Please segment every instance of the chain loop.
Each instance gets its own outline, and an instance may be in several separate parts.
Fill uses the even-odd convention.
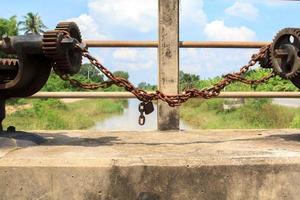
[[[179,106],[183,103],[187,101],[188,99],[197,97],[207,99],[213,98],[219,96],[222,90],[227,86],[235,82],[240,82],[251,85],[256,85],[264,83],[276,75],[273,70],[269,75],[257,80],[250,80],[245,78],[244,76],[246,72],[263,58],[267,55],[267,53],[270,48],[271,44],[261,48],[257,54],[253,54],[250,60],[246,66],[241,67],[240,71],[235,73],[231,73],[224,75],[222,80],[211,87],[200,90],[193,88],[184,90],[183,94],[173,95],[167,95],[157,90],[155,93],[148,93],[144,90],[136,88],[135,86],[126,79],[119,77],[115,76],[94,57],[89,53],[88,49],[84,47],[85,45],[76,44],[76,47],[82,51],[83,57],[87,58],[93,66],[94,66],[104,74],[110,81],[106,81],[98,84],[85,84],[71,78],[67,75],[59,75],[62,79],[70,82],[74,86],[79,87],[85,89],[90,89],[105,88],[110,86],[114,84],[125,89],[126,91],[130,92],[138,99],[143,102],[149,102],[155,100],[161,100],[165,102],[172,107]],[[144,110],[143,112],[139,111],[141,112],[139,123],[141,124],[145,123]]]

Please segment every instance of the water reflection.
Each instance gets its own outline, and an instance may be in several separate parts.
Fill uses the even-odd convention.
[[[157,107],[155,104],[155,111],[151,114],[146,116],[146,123],[143,127],[138,124],[138,120],[139,114],[138,109],[139,101],[134,99],[130,99],[129,101],[128,99],[128,107],[124,109],[124,112],[120,115],[113,116],[106,119],[102,121],[97,122],[95,126],[91,129],[93,130],[108,131],[108,130],[119,131],[126,131],[130,130],[134,131],[145,130],[156,130],[157,128]],[[186,124],[181,120],[180,124],[180,128],[183,129],[192,129],[191,127]]]
[[[293,98],[289,99],[285,98],[276,98],[271,101],[275,104],[276,104],[284,106],[297,108],[300,107],[300,99],[298,98]]]

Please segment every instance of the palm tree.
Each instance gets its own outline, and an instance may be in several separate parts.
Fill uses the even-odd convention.
[[[24,31],[25,31],[26,35],[28,33],[39,34],[44,32],[44,30],[42,30],[47,28],[43,23],[40,16],[39,17],[38,13],[35,14],[31,12],[30,12],[25,16],[24,17],[24,21],[19,22],[18,25],[24,26],[19,30]]]

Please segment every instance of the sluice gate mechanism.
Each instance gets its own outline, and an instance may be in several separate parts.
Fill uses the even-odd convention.
[[[5,117],[5,100],[9,98],[21,98],[30,96],[36,93],[44,86],[48,79],[52,68],[56,73],[63,74],[68,74],[72,75],[77,73],[80,69],[82,57],[81,52],[73,46],[82,42],[79,29],[75,23],[72,22],[68,23],[59,23],[55,30],[44,33],[44,35],[31,34],[4,38],[2,41],[1,50],[11,58],[0,59],[0,99],[1,103],[0,114],[0,121],[2,122]],[[64,36],[68,34],[68,38]]]
[[[152,100],[161,100],[167,103],[171,106],[178,106],[185,102],[190,98],[198,97],[207,99],[218,96],[223,88],[232,83],[238,81],[248,84],[261,84],[265,82],[275,75],[279,75],[283,78],[291,80],[294,85],[300,88],[300,29],[294,28],[287,28],[280,31],[275,38],[272,44],[262,48],[258,54],[254,54],[248,65],[241,68],[240,72],[225,75],[223,80],[210,88],[206,88],[201,90],[195,89],[190,89],[181,94],[175,95],[168,95],[158,91],[155,93],[148,93],[135,87],[127,80],[115,76],[108,70],[96,59],[90,55],[82,40],[79,28],[74,22],[63,22],[58,24],[55,30],[45,32],[43,35],[28,34],[20,36],[8,37],[3,39],[0,46],[1,51],[7,55],[7,58],[0,59],[0,113],[1,131],[2,129],[2,122],[5,117],[5,100],[11,98],[21,98],[30,96],[36,93],[44,86],[48,79],[52,70],[62,78],[77,86],[87,89],[93,89],[101,87],[108,87],[113,84],[123,88],[127,91],[133,93],[142,103],[139,108],[141,115],[140,120],[140,124],[145,123],[145,118],[143,114],[150,114],[153,110]],[[102,72],[108,78],[109,82],[85,85],[70,79],[71,76],[79,72],[82,62],[82,57],[88,58],[94,66]],[[243,75],[258,62],[264,68],[272,68],[273,71],[271,75],[260,80],[247,80]]]

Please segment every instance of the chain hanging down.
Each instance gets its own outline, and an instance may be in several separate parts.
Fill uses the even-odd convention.
[[[167,95],[157,90],[155,93],[149,93],[144,90],[137,88],[130,82],[126,79],[119,77],[117,77],[104,66],[94,57],[90,54],[87,48],[81,42],[75,45],[77,49],[82,50],[82,56],[88,59],[90,63],[103,73],[110,81],[106,81],[101,83],[95,83],[91,84],[85,83],[81,83],[80,81],[70,78],[69,75],[58,74],[64,80],[69,81],[71,85],[85,89],[92,89],[105,88],[109,87],[114,84],[122,88],[131,93],[138,99],[142,102],[139,107],[140,115],[139,123],[142,125],[145,123],[145,119],[144,114],[149,114],[153,111],[152,108],[153,107],[152,102],[154,100],[161,100],[165,102],[172,107],[179,106],[191,98],[201,98],[208,99],[219,96],[222,90],[227,86],[234,82],[240,82],[251,85],[256,85],[264,83],[277,74],[273,71],[268,75],[262,78],[257,80],[253,80],[247,79],[244,76],[246,72],[257,63],[261,61],[267,57],[270,50],[271,44],[261,48],[257,54],[252,55],[251,59],[246,65],[241,68],[239,72],[231,73],[224,75],[222,80],[211,87],[202,89],[201,90],[194,88],[185,90],[183,93],[176,95]],[[70,37],[67,33],[64,37]]]
[[[201,90],[195,88],[186,90],[182,94],[174,95],[167,95],[157,90],[156,93],[148,93],[144,90],[136,88],[134,85],[124,78],[116,77],[94,57],[92,56],[86,48],[81,48],[84,57],[86,58],[109,79],[116,85],[123,88],[127,91],[135,95],[138,99],[144,103],[140,105],[139,110],[141,113],[140,117],[139,122],[142,126],[145,122],[145,118],[143,114],[146,110],[142,111],[141,106],[143,109],[145,103],[147,104],[152,103],[153,100],[161,100],[167,103],[172,107],[179,106],[186,101],[191,98],[196,98],[194,97],[209,99],[220,95],[222,89],[234,82],[240,82],[251,85],[256,85],[264,83],[276,75],[273,70],[269,75],[257,80],[250,80],[243,77],[246,72],[258,62],[265,57],[269,50],[270,45],[268,45],[262,48],[261,48],[258,54],[254,54],[248,64],[242,67],[239,72],[226,74],[220,82],[216,84],[209,88],[205,88]],[[76,47],[80,48],[81,46],[79,45]]]
[[[155,93],[148,93],[144,90],[136,88],[134,85],[124,78],[116,77],[94,57],[92,56],[86,48],[83,48],[79,45],[76,46],[81,49],[84,57],[88,59],[92,65],[93,65],[98,69],[109,79],[116,85],[123,88],[127,91],[135,95],[140,101],[145,102],[149,102],[155,100],[161,100],[167,103],[172,107],[179,106],[186,101],[191,98],[198,97],[209,99],[215,97],[219,95],[222,89],[234,82],[240,82],[251,85],[256,85],[264,83],[276,75],[273,71],[268,75],[260,79],[256,80],[250,80],[243,77],[244,74],[252,67],[263,58],[264,58],[267,52],[270,47],[270,45],[261,48],[258,54],[254,54],[248,64],[242,67],[239,72],[226,74],[220,82],[216,84],[211,87],[200,90],[194,88],[186,90],[181,94],[175,95],[167,95],[157,90]]]
[[[79,88],[91,90],[95,90],[101,88],[107,88],[113,85],[115,83],[112,81],[104,81],[100,83],[83,83],[78,80],[71,78],[69,75],[65,74],[59,74],[57,73],[62,80],[67,81],[73,86]]]

